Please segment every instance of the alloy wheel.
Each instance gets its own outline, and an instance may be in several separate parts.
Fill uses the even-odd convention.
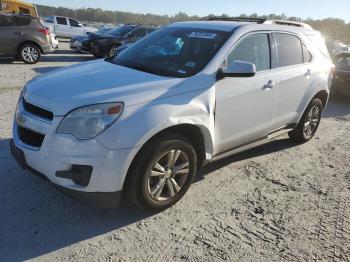
[[[22,51],[22,56],[25,61],[32,63],[38,60],[39,56],[39,52],[36,48],[29,46],[27,47],[25,47]]]
[[[306,116],[304,124],[303,131],[305,138],[309,138],[312,137],[315,132],[316,131],[319,124],[321,115],[321,111],[318,105],[314,105],[316,106],[311,107],[309,111]]]
[[[117,55],[117,47],[112,47],[110,51],[108,56],[111,57],[113,57]]]
[[[154,164],[148,176],[148,192],[152,199],[156,201],[165,201],[170,199],[176,196],[180,192],[182,188],[185,184],[188,178],[190,170],[189,169],[189,165],[190,165],[188,156],[181,150],[175,149],[169,151],[160,157]]]

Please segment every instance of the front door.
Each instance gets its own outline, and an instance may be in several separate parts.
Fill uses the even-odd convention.
[[[243,77],[224,78],[216,83],[216,104],[215,127],[215,140],[216,148],[215,153],[219,153],[229,149],[260,138],[266,135],[270,131],[276,94],[274,90],[274,79],[271,73],[271,57],[270,38],[268,33],[253,33],[241,39],[235,46],[228,56],[224,64],[228,64],[234,61],[242,61],[252,63],[256,65],[257,73],[254,77],[241,78]]]

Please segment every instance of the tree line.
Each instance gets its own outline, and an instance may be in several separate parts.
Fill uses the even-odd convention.
[[[82,21],[99,22],[113,24],[123,24],[130,23],[150,25],[166,25],[174,22],[200,20],[204,17],[194,16],[190,16],[183,12],[180,12],[172,16],[166,15],[144,14],[138,14],[129,12],[115,11],[106,11],[99,8],[85,8],[73,9],[61,7],[53,7],[41,5],[37,5],[38,12],[42,17],[50,15],[67,16]],[[344,20],[336,18],[331,18],[315,20],[310,18],[306,19],[302,19],[297,17],[288,17],[284,14],[280,15],[273,14],[260,16],[257,14],[246,15],[241,13],[240,17],[253,18],[288,20],[307,23],[317,30],[321,31],[325,37],[337,39],[345,43],[350,44],[350,23],[346,23]],[[210,14],[206,17],[230,17],[226,14],[222,14],[221,16],[217,16]]]

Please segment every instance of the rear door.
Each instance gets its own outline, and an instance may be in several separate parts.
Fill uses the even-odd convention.
[[[0,14],[0,54],[3,55],[11,55],[11,56],[16,54],[16,49],[18,41],[18,39],[20,36],[20,31],[18,31],[15,25],[14,18],[14,16],[10,15]]]
[[[298,110],[303,98],[308,88],[312,82],[314,72],[312,65],[312,56],[304,43],[298,36],[293,34],[276,32],[277,33],[273,33],[274,45],[274,71],[276,84],[274,88],[278,94],[278,98],[276,101],[274,113],[274,127],[279,128],[283,126],[296,123],[299,115]]]
[[[70,27],[68,23],[68,19],[65,17],[55,17],[55,34],[59,37],[69,37],[71,36]]]

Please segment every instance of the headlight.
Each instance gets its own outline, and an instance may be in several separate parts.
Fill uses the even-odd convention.
[[[114,123],[120,116],[123,110],[123,103],[106,103],[104,104],[99,104],[82,107],[74,110],[67,114],[61,122],[57,130],[58,133],[63,133],[75,135],[74,136],[79,139],[90,139],[96,136],[102,132]]]

